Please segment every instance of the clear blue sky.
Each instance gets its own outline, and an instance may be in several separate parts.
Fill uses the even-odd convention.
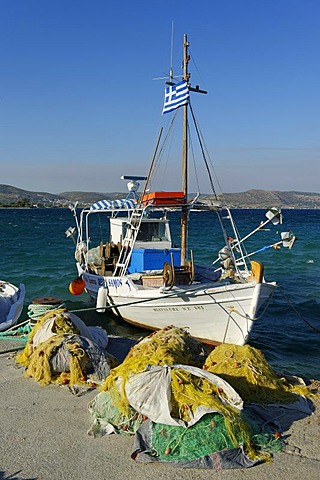
[[[199,2],[187,0],[137,0],[112,2],[107,0],[0,0],[0,183],[12,185],[25,189],[56,193],[74,190],[107,192],[126,190],[119,177],[123,174],[143,174],[151,159],[160,126],[164,83],[153,80],[168,71],[170,63],[171,24],[174,23],[174,40],[173,63],[177,74],[181,64],[183,34],[187,32],[192,58],[190,63],[191,81],[209,91],[207,96],[196,95],[193,101],[223,192],[243,191],[253,188],[320,192],[320,0],[203,0]],[[168,175],[168,187],[173,188],[177,175]]]

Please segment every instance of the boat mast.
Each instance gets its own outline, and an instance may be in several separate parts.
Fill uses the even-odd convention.
[[[188,106],[187,104],[183,106],[183,123],[182,158],[182,190],[184,193],[185,198],[185,202],[187,201],[188,191],[188,131]],[[187,254],[187,241],[188,219],[188,210],[186,206],[182,207],[181,226],[181,265],[185,265]],[[188,65],[190,57],[188,51],[189,44],[187,40],[187,36],[185,33],[184,37],[184,41],[183,72],[183,79],[189,83],[190,74],[188,72]]]

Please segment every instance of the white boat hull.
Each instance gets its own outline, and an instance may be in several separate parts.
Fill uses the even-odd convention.
[[[230,343],[241,345],[246,343],[260,307],[269,299],[275,288],[275,283],[256,283],[210,284],[202,285],[195,283],[191,286],[173,287],[170,291],[162,288],[145,288],[133,283],[130,277],[103,277],[83,272],[78,265],[79,271],[85,281],[86,289],[92,299],[97,300],[99,289],[105,289],[106,304],[113,306],[112,310],[130,324],[147,329],[154,330],[160,329],[170,325],[185,329],[193,336],[206,344],[215,345],[223,343]]]

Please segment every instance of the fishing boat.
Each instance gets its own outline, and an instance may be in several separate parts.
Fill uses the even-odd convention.
[[[66,231],[67,236],[74,239],[78,278],[70,284],[70,291],[76,295],[85,290],[94,301],[97,311],[102,313],[109,308],[126,322],[145,329],[156,330],[172,325],[186,329],[190,334],[204,343],[213,346],[223,343],[242,345],[247,342],[254,323],[260,317],[262,307],[268,304],[276,288],[276,283],[265,281],[263,264],[253,260],[254,254],[269,248],[292,247],[295,237],[291,232],[282,232],[279,240],[250,253],[246,250],[245,241],[268,224],[275,225],[282,223],[282,215],[280,209],[272,208],[266,214],[266,219],[244,237],[240,237],[230,209],[216,193],[210,164],[205,155],[206,149],[191,104],[191,93],[207,93],[191,85],[188,64],[190,59],[188,39],[185,34],[183,45],[183,79],[176,82],[171,69],[165,90],[163,117],[173,116],[172,123],[182,112],[182,180],[176,191],[164,191],[151,188],[168,135],[162,143],[163,132],[161,128],[147,176],[123,175],[123,179],[127,181],[128,193],[126,198],[115,200],[102,200],[80,211],[75,204],[72,208],[76,225]],[[215,246],[210,244],[211,261],[207,264],[199,264],[194,254],[197,250],[197,244],[193,249],[188,238],[190,217],[201,210],[217,216],[222,240]],[[195,133],[199,141],[201,154],[213,194],[204,200],[200,193],[192,195],[188,192],[189,172],[188,168],[190,124],[193,120]],[[170,215],[176,215],[179,211],[181,227],[178,245],[172,240]],[[140,182],[145,185],[139,192]]]
[[[19,288],[11,283],[3,281],[0,281],[0,331],[4,331],[16,325],[20,316],[22,312],[24,302],[25,294],[25,288],[24,284],[20,284]]]

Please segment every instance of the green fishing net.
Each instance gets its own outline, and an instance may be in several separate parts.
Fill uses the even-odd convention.
[[[196,424],[189,428],[157,424],[152,424],[152,445],[159,460],[166,461],[175,461],[191,460],[205,455],[209,455],[216,451],[233,448],[237,447],[231,439],[226,428],[223,416],[219,414],[207,414],[200,419]],[[236,433],[240,444],[242,443],[241,430]]]
[[[213,453],[236,448],[247,443],[248,439],[248,430],[243,430],[243,424],[239,424],[234,427],[232,437],[226,425],[223,415],[216,413],[211,413],[203,416],[196,424],[188,428],[152,423],[152,447],[154,451],[154,455],[161,461],[171,462],[174,461],[190,461]],[[282,450],[283,446],[283,442],[281,438],[277,438],[271,430],[260,434],[258,425],[250,425],[252,450],[248,452],[251,459],[258,459],[262,461],[266,461],[270,460],[270,453],[274,453]],[[257,428],[256,433],[253,432]]]

